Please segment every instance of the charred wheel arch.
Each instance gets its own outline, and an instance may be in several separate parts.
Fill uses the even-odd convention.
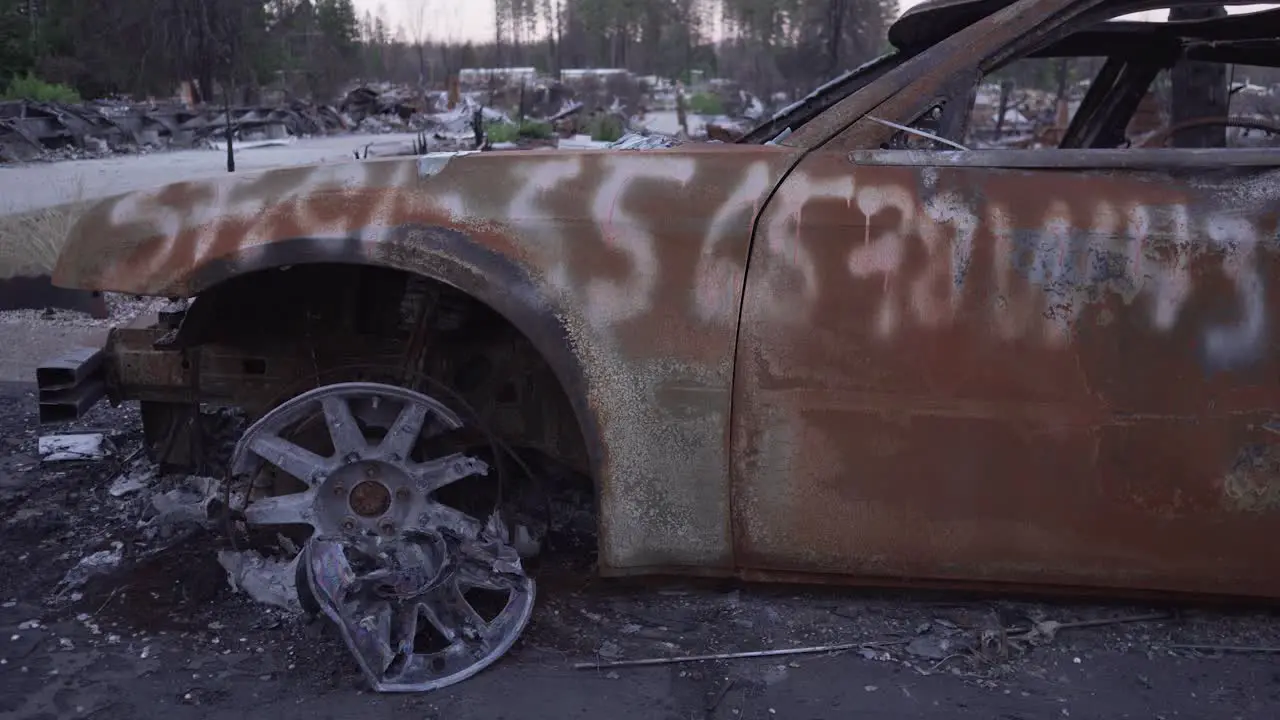
[[[554,373],[529,340],[501,315],[454,287],[394,269],[344,264],[317,264],[261,271],[222,282],[175,312],[163,314],[156,328],[120,328],[111,337],[117,359],[111,384],[114,400],[143,400],[149,443],[157,461],[182,465],[193,461],[183,455],[190,443],[165,440],[180,434],[192,399],[242,408],[251,421],[291,397],[323,385],[347,381],[378,381],[422,390],[470,412],[511,447],[534,450],[584,472],[589,468],[586,449],[571,406]]]

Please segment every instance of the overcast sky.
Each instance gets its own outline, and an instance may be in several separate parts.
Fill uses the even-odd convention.
[[[353,0],[360,13],[367,11],[377,14],[380,7],[385,9],[385,15],[393,28],[403,27],[408,37],[414,35],[413,20],[421,11],[427,36],[438,38],[449,36],[464,40],[485,41],[493,38],[494,26],[493,3],[486,0]],[[899,0],[901,7],[910,7],[921,0]]]
[[[461,40],[486,41],[493,37],[494,27],[493,3],[486,0],[353,0],[361,14],[367,11],[377,14],[382,9],[392,28],[402,27],[408,39],[413,40],[416,18],[422,16],[422,24],[426,38]],[[1250,5],[1229,8],[1229,12],[1245,12],[1266,7],[1266,5]],[[901,8],[905,9],[916,4],[921,0],[899,0]],[[1164,11],[1144,13],[1154,20],[1163,19]]]
[[[378,14],[380,8],[385,9],[385,15],[393,30],[401,26],[411,41],[414,33],[414,20],[421,13],[425,34],[428,38],[482,41],[492,38],[494,25],[493,3],[486,0],[354,0],[356,7],[362,14],[367,11]]]

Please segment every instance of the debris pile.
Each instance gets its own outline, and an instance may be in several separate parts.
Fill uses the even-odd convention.
[[[433,463],[404,463],[400,435],[420,440],[422,427],[392,429],[406,414],[389,402],[365,403],[361,393],[380,392],[403,403],[432,401],[399,388],[356,383],[313,390],[347,403],[358,424],[388,441],[360,445],[365,461],[354,452],[336,451],[336,457],[353,458],[337,468],[324,463],[309,470],[298,465],[314,455],[299,449],[306,438],[283,439],[280,427],[290,428],[294,414],[313,411],[312,400],[295,398],[241,432],[238,415],[206,412],[199,425],[236,423],[234,452],[204,452],[201,470],[219,477],[168,473],[136,452],[120,452],[134,444],[120,433],[86,430],[36,438],[43,468],[106,468],[110,473],[94,488],[97,509],[113,528],[84,548],[55,588],[54,602],[66,608],[114,584],[113,595],[129,585],[120,576],[147,572],[161,557],[214,558],[222,571],[221,585],[300,623],[310,615],[328,618],[374,688],[386,692],[424,692],[458,682],[502,657],[519,637],[533,612],[534,586],[521,561],[541,552],[549,526],[540,514],[516,503],[521,493],[498,494],[514,520],[487,503],[447,505],[436,495],[461,480],[489,476],[488,462],[455,452]],[[279,462],[292,476],[310,478],[316,489],[297,492],[273,484]],[[429,618],[442,645],[417,644]],[[420,632],[404,634],[399,623],[416,614]],[[335,429],[334,448],[348,448],[350,431]],[[462,422],[445,410],[432,422],[452,426]],[[264,456],[246,448],[279,447],[284,454]],[[210,430],[210,440],[233,440]],[[566,512],[569,522],[580,523],[582,518]],[[470,488],[458,498],[475,498]]]
[[[275,106],[234,107],[229,110],[215,107],[191,109],[178,105],[141,104],[127,105],[114,101],[78,105],[27,101],[0,102],[0,162],[6,162],[93,157],[116,152],[133,152],[150,149],[196,147],[225,136],[229,120],[235,138],[245,141],[267,140],[323,134],[348,130],[346,122],[333,107],[296,102]]]
[[[587,134],[593,143],[608,143],[629,132],[649,129],[663,134],[731,141],[765,113],[764,104],[753,94],[724,82],[702,84],[696,93],[658,78],[637,78],[622,70],[566,70],[562,79],[527,77],[523,73],[488,74],[467,84],[468,92],[424,91],[389,83],[368,83],[351,88],[333,106],[299,101],[225,108],[214,105],[192,108],[180,103],[134,103],[114,98],[79,104],[21,101],[0,102],[0,162],[94,158],[114,154],[197,147],[224,149],[229,123],[233,140],[245,147],[286,143],[298,138],[335,133],[383,134],[397,132],[422,132],[432,150],[474,149],[477,112],[482,127],[507,126],[487,149],[514,149],[556,144],[556,138],[571,140]],[[701,101],[690,107],[690,97]]]
[[[348,92],[337,108],[349,124],[363,129],[367,120],[390,116],[406,124],[412,117],[422,112],[422,108],[409,103],[408,92],[401,92],[390,88],[379,91],[367,86],[360,86]]]

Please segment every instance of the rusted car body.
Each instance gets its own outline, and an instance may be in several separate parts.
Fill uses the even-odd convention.
[[[600,572],[611,575],[658,572],[826,582],[982,584],[1280,596],[1270,541],[1280,525],[1280,353],[1269,327],[1280,274],[1280,149],[1122,149],[1111,140],[1142,94],[1100,91],[1058,149],[961,150],[967,107],[981,78],[1012,59],[1035,54],[1087,54],[1113,16],[1171,4],[1088,0],[946,0],[909,11],[890,36],[900,48],[735,144],[692,144],[665,150],[453,154],[326,165],[174,185],[104,200],[83,215],[59,259],[54,281],[62,286],[196,300],[151,323],[116,330],[98,363],[113,400],[142,400],[150,437],[168,434],[196,401],[234,404],[258,416],[283,399],[367,367],[451,385],[510,443],[537,448],[591,474],[597,491]],[[1232,43],[1232,19],[1192,27],[1152,26],[1169,51],[1142,64],[1115,42],[1114,88],[1186,58],[1277,65],[1277,43]],[[1276,25],[1275,12],[1251,20]]]

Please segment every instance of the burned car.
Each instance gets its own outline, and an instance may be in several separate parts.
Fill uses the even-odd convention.
[[[1183,147],[1178,131],[1243,123],[1227,115],[1180,126],[1154,147],[1130,147],[1129,122],[1158,74],[1181,66],[1280,65],[1280,11],[1139,24],[1114,18],[1167,4],[1088,0],[934,0],[905,13],[889,34],[896,51],[836,81],[735,142],[635,151],[457,153],[286,169],[126,193],[87,208],[61,253],[54,276],[60,286],[170,298],[160,314],[112,332],[106,346],[84,361],[41,369],[43,419],[73,418],[100,397],[141,403],[148,448],[165,464],[198,462],[200,406],[241,407],[251,421],[229,463],[248,500],[238,511],[247,526],[301,526],[307,540],[289,566],[306,603],[332,617],[377,688],[426,690],[467,678],[501,656],[528,622],[535,597],[505,500],[570,472],[545,472],[551,461],[591,479],[598,522],[598,572],[610,576],[662,573],[768,580],[1280,596],[1268,546],[1280,519],[1280,353],[1269,331],[1280,206],[1280,148]],[[970,107],[986,79],[1020,58],[1099,57],[1094,82],[1054,147],[973,149],[968,143]],[[501,598],[487,614],[469,600],[479,591]],[[436,648],[418,645],[424,627],[445,638]]]

